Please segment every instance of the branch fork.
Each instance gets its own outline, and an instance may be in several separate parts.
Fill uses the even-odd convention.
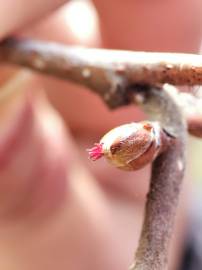
[[[89,150],[90,157],[94,160],[104,156],[116,167],[127,170],[138,169],[153,161],[152,166],[151,181],[145,209],[145,218],[138,248],[136,252],[134,262],[129,270],[163,270],[168,268],[168,254],[169,244],[174,224],[175,215],[185,167],[185,149],[187,130],[193,135],[202,137],[202,103],[196,97],[176,91],[174,87],[166,84],[195,86],[202,85],[202,56],[198,55],[185,54],[130,52],[68,47],[53,43],[47,43],[39,41],[8,39],[0,43],[0,62],[10,64],[27,67],[42,73],[47,74],[86,86],[101,97],[110,108],[114,108],[131,103],[138,105],[151,117],[151,121],[129,124],[116,128],[105,135],[99,143]]]
[[[108,132],[95,147],[89,150],[90,157],[94,160],[104,156],[114,165],[119,168],[125,170],[136,170],[153,161],[150,187],[145,208],[145,218],[138,248],[136,252],[135,258],[130,270],[160,270],[167,269],[169,244],[173,229],[175,216],[185,167],[185,143],[187,130],[185,118],[169,86],[165,86],[163,89],[144,87],[138,88],[137,86],[130,89],[130,94],[131,100],[137,104],[154,119],[159,122],[147,121],[123,125]]]

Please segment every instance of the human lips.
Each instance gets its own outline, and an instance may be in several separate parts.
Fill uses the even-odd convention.
[[[62,122],[45,100],[46,99],[38,94],[34,95],[27,93],[15,112],[11,114],[8,121],[2,125],[2,134],[0,137],[0,190],[1,202],[0,213],[24,214],[38,213],[45,210],[50,210],[59,205],[65,197],[67,189],[66,188],[68,175],[67,173],[68,155],[66,147],[66,134]]]

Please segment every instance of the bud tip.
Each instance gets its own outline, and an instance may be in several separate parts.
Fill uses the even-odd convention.
[[[89,149],[87,149],[87,151],[89,154],[89,158],[94,161],[96,161],[96,160],[101,158],[104,155],[103,150],[103,144],[101,143],[96,143],[93,145],[95,146]]]

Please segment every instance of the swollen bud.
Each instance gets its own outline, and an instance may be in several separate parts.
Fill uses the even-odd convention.
[[[133,123],[122,125],[113,129],[106,134],[100,141],[100,143],[96,144],[93,148],[88,150],[90,158],[93,160],[96,160],[103,156],[111,163],[115,166],[121,169],[126,170],[136,170],[141,168],[155,159],[159,153],[163,151],[165,147],[165,138],[168,142],[167,136],[161,128],[158,122],[150,122],[149,121],[145,122]]]

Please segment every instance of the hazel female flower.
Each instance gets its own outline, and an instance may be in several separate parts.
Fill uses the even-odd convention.
[[[119,126],[115,128],[110,131],[101,139],[99,143],[92,148],[88,150],[90,158],[94,161],[98,159],[103,156],[112,164],[117,167],[124,170],[135,170],[139,169],[143,167],[147,164],[151,162],[163,151],[170,140],[170,137],[163,131],[158,122],[151,122],[147,121],[147,122],[132,123]]]

